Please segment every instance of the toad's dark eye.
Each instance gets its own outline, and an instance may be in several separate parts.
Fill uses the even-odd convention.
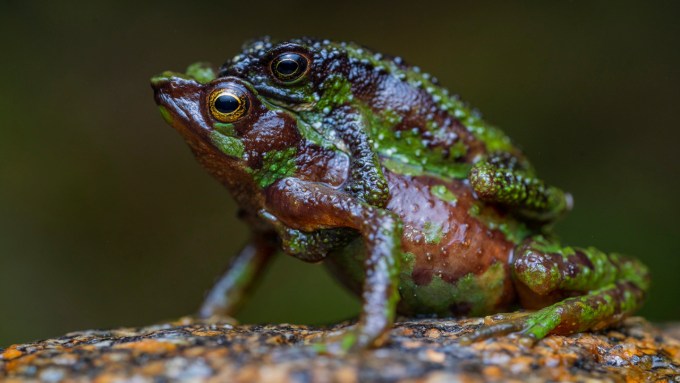
[[[308,58],[300,54],[294,53],[285,53],[279,55],[271,61],[271,70],[274,76],[280,81],[286,83],[292,83],[303,77],[307,72],[309,62]]]
[[[209,98],[209,105],[212,116],[222,122],[231,123],[241,118],[247,113],[249,106],[248,97],[243,93],[233,89],[219,89],[212,92]]]

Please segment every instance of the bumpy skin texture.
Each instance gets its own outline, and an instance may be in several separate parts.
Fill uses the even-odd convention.
[[[470,340],[516,331],[535,341],[553,332],[563,334],[604,327],[633,312],[642,302],[649,283],[646,268],[637,261],[591,249],[561,247],[548,231],[549,224],[571,208],[571,196],[539,179],[526,158],[501,131],[485,123],[478,114],[438,85],[436,80],[396,58],[385,57],[352,44],[301,39],[278,43],[265,39],[246,44],[243,53],[226,63],[216,78],[208,67],[196,63],[185,74],[165,73],[151,80],[164,119],[180,132],[204,167],[228,188],[241,207],[243,219],[253,228],[253,239],[211,291],[199,314],[204,317],[232,314],[279,244],[286,253],[308,262],[325,261],[334,276],[362,297],[363,309],[355,329],[318,347],[329,352],[379,345],[398,311],[408,315],[483,315],[507,310],[517,304],[538,312],[508,315],[506,319],[473,335]]]

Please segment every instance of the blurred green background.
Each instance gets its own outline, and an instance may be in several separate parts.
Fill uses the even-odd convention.
[[[244,40],[266,34],[281,37],[308,35],[355,41],[383,52],[398,55],[439,77],[442,83],[481,110],[525,149],[543,177],[575,194],[575,210],[557,227],[565,242],[634,254],[651,266],[654,286],[643,314],[655,321],[679,320],[680,231],[678,226],[680,110],[680,7],[678,2],[599,1],[543,2],[418,2],[228,1],[104,1],[71,5],[67,2],[0,0],[0,193],[0,345],[59,335],[70,330],[145,324],[190,313],[198,306],[204,292],[246,239],[246,227],[234,219],[236,207],[228,194],[197,165],[181,138],[164,123],[155,107],[148,77],[165,69],[181,70],[192,62],[204,60],[219,64],[236,53]],[[321,267],[280,256],[239,318],[246,322],[325,323],[351,317],[359,309],[356,301],[332,282]]]

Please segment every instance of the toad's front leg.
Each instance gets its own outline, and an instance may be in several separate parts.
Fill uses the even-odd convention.
[[[308,182],[292,178],[286,178],[275,183],[266,190],[266,210],[284,224],[292,228],[306,232],[336,228],[347,228],[355,230],[363,237],[367,251],[367,256],[364,262],[365,277],[362,296],[362,311],[356,326],[336,339],[329,339],[317,350],[334,353],[380,345],[384,340],[384,336],[394,320],[398,295],[397,282],[401,236],[401,222],[394,214],[386,210],[372,206],[353,196],[320,183]]]
[[[571,195],[558,188],[547,184],[541,179],[536,177],[533,171],[527,163],[523,163],[521,159],[505,153],[492,153],[485,159],[475,164],[471,170],[469,177],[470,183],[478,197],[484,201],[505,206],[526,219],[545,223],[552,222],[570,210],[573,204]]]

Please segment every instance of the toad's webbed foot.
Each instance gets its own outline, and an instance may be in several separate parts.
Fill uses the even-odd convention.
[[[548,222],[553,221],[571,209],[573,203],[571,195],[553,186],[548,185],[541,179],[536,177],[530,167],[514,157],[506,154],[497,153],[491,155],[486,159],[475,164],[470,171],[469,177],[470,183],[478,197],[483,201],[507,207],[522,217],[541,222]]]

